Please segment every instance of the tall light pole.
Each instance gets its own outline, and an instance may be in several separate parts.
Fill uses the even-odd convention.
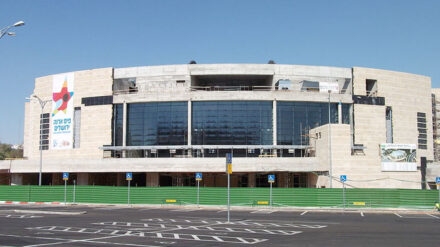
[[[330,181],[329,182],[330,188],[332,188],[332,177],[333,179],[332,172],[332,154],[331,143],[332,145],[331,138],[331,113],[330,100],[331,90],[328,90],[328,121],[329,119],[328,128],[328,150],[329,168],[329,177]]]
[[[41,108],[40,121],[40,140],[39,144],[40,156],[39,166],[40,164],[39,171],[39,186],[41,186],[42,182],[42,143],[42,134],[43,136],[42,129],[42,117],[44,113],[44,108],[47,103],[51,101],[52,100],[43,100],[37,96],[35,95],[32,96],[32,97],[38,100],[39,103]]]
[[[14,27],[23,26],[25,23],[23,21],[19,21],[17,22],[12,25],[10,25],[1,29],[0,32],[0,40],[4,35],[8,34],[10,36],[15,36],[15,33],[13,32],[8,32],[8,30]]]

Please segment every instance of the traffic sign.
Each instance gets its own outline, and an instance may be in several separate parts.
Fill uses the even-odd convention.
[[[275,175],[271,174],[273,175],[268,175],[268,182],[270,183],[274,183],[275,181]]]
[[[436,185],[440,185],[440,177],[436,177]]]
[[[132,180],[133,179],[132,174],[131,172],[127,172],[126,175],[126,180]]]
[[[69,173],[65,172],[63,174],[63,180],[68,180],[69,178]]]
[[[232,164],[228,163],[227,166],[226,172],[229,174],[232,174]]]
[[[347,181],[347,176],[345,175],[340,175],[340,181],[344,183]]]
[[[197,181],[201,181],[202,179],[202,173],[196,173],[195,178]]]
[[[226,156],[226,173],[231,174],[232,174],[232,153],[227,153]]]
[[[228,164],[232,164],[232,153],[227,153],[226,156],[226,163]]]

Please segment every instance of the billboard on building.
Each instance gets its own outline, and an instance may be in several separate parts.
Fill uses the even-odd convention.
[[[396,144],[389,143],[385,144],[381,144],[380,148],[382,167],[382,171],[417,171],[416,151],[417,147],[416,144]]]
[[[51,149],[71,149],[73,146],[73,119],[74,109],[73,105],[74,85],[74,73],[66,73],[66,74],[53,75],[53,89],[51,121]]]
[[[329,90],[332,93],[339,93],[339,84],[334,82],[319,82],[319,92],[323,93],[327,93]]]

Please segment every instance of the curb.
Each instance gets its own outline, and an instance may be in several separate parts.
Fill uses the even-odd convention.
[[[77,215],[86,214],[86,211],[67,212],[61,211],[51,211],[33,210],[14,210],[14,212],[19,213],[39,214],[47,214],[64,215]]]
[[[59,205],[62,203],[58,202],[31,202],[15,201],[0,201],[0,204],[22,204],[39,205]]]

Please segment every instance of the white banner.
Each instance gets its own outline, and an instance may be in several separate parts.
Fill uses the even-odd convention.
[[[319,91],[322,93],[328,93],[329,89],[331,92],[332,93],[339,93],[339,84],[336,82],[319,82]]]
[[[380,146],[382,166],[382,171],[417,171],[416,151],[417,147],[416,144],[394,144],[389,143],[385,144],[381,144]]]
[[[66,74],[53,75],[53,89],[52,108],[51,131],[51,149],[73,149],[73,119],[74,109],[73,105],[74,85],[74,73],[66,73]]]

